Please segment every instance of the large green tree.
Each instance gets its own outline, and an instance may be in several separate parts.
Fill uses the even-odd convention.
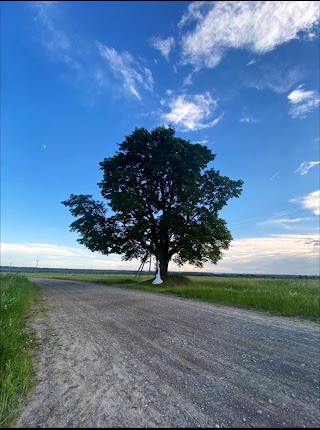
[[[62,202],[77,219],[70,225],[70,229],[81,234],[77,241],[93,251],[98,251],[106,255],[112,253],[121,254],[124,260],[143,259],[147,253],[153,254],[160,263],[160,274],[166,276],[170,259],[180,266],[187,262],[197,267],[202,267],[204,262],[216,263],[222,256],[222,251],[228,249],[232,236],[226,225],[226,221],[217,215],[230,198],[240,196],[243,180],[232,180],[213,169],[204,169],[216,157],[206,146],[194,144],[175,136],[174,127],[156,127],[151,133],[144,128],[137,128],[119,145],[119,149],[113,157],[105,158],[100,164],[100,168],[103,172],[103,178],[99,185],[102,195],[113,212],[112,216],[106,217],[106,208],[103,203],[93,200],[92,195],[71,195],[69,199]]]

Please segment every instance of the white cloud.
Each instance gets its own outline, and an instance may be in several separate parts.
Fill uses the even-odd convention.
[[[251,124],[254,123],[258,123],[259,121],[254,118],[250,116],[244,116],[246,117],[242,117],[239,121],[239,122]]]
[[[167,39],[153,38],[150,43],[151,43],[152,47],[160,51],[163,56],[167,59],[168,59],[169,55],[174,44],[174,38],[172,37],[168,37]]]
[[[232,242],[229,250],[225,252],[225,257],[215,266],[206,264],[207,269],[211,268],[216,272],[220,272],[225,271],[239,273],[293,274],[297,275],[302,274],[319,275],[319,234],[304,235],[284,234],[282,235],[273,235],[265,237],[254,237],[235,240]]]
[[[299,173],[300,175],[304,175],[308,174],[309,170],[319,164],[320,164],[320,161],[310,162],[304,161],[304,162],[300,164],[300,166],[293,172],[295,173]]]
[[[255,64],[257,61],[258,60],[253,60],[255,59],[252,60],[245,65],[245,67]]]
[[[141,96],[137,87],[140,86],[151,92],[153,91],[153,79],[151,71],[145,67],[141,66],[132,56],[131,54],[126,51],[122,53],[117,53],[115,49],[107,47],[99,42],[96,42],[101,55],[107,62],[115,77],[117,78],[121,77],[123,81],[125,90],[132,94],[141,101]]]
[[[320,215],[320,190],[316,190],[316,191],[310,193],[302,199],[302,206],[313,211],[314,214],[319,215]]]
[[[182,28],[186,23],[191,21],[194,20],[199,20],[203,18],[203,13],[201,12],[201,8],[202,8],[209,2],[203,1],[194,1],[189,4],[188,9],[188,13],[184,14],[178,25],[179,28]]]
[[[16,254],[22,254],[47,258],[54,259],[57,257],[68,257],[87,258],[89,253],[78,248],[68,247],[64,247],[57,245],[52,244],[34,243],[25,243],[21,244],[9,243],[1,243],[1,252],[5,254],[5,253]]]
[[[297,89],[293,91],[288,95],[288,99],[289,99],[291,103],[296,104],[296,103],[300,103],[314,96],[315,91],[306,91],[299,89],[303,86],[299,86],[298,89]]]
[[[237,239],[231,242],[229,250],[224,252],[224,257],[215,265],[205,262],[202,272],[224,273],[271,274],[312,275],[319,275],[319,235],[315,234],[309,234],[305,235],[297,234],[283,234],[281,235],[272,235],[264,237],[256,237]],[[178,270],[187,271],[200,271],[191,265],[187,264]],[[169,270],[177,270],[170,262]]]
[[[208,92],[204,94],[188,95],[184,94],[178,96],[174,96],[170,99],[163,102],[170,108],[170,111],[162,114],[161,118],[167,121],[168,123],[176,125],[183,130],[189,130],[193,131],[215,126],[222,118],[223,114],[214,119],[212,118],[213,114],[217,107],[217,101],[213,99]]]
[[[294,224],[302,222],[310,221],[315,219],[315,217],[304,217],[302,218],[296,218],[292,219],[288,218],[271,218],[267,220],[260,223],[258,224],[261,225],[276,225],[283,228],[288,229],[292,229],[291,224]]]
[[[304,85],[300,85],[297,89],[291,92],[287,97],[291,105],[290,109],[289,114],[292,118],[298,118],[302,119],[306,117],[307,114],[318,107],[320,103],[320,99],[318,94],[314,91],[306,91],[302,89]]]
[[[216,265],[206,263],[201,271],[206,272],[280,274],[296,274],[319,275],[319,235],[314,234],[304,235],[283,234],[264,237],[257,237],[238,239],[231,242],[230,249],[225,251],[223,259]],[[106,256],[77,248],[48,244],[23,244],[1,243],[2,264],[15,266],[34,267],[39,258],[38,267],[57,268],[70,268],[120,270],[138,270],[140,264],[139,260],[122,261],[120,256],[116,255]],[[169,266],[170,271],[199,271],[199,269],[187,264],[180,269],[172,262]]]
[[[277,176],[279,172],[277,172],[269,178],[271,179],[269,180],[274,180]]]
[[[303,68],[301,66],[289,67],[279,60],[276,65],[272,64],[264,64],[259,67],[258,73],[253,76],[247,75],[246,80],[248,86],[253,87],[260,91],[266,88],[269,89],[278,94],[282,94],[287,92],[291,90],[293,86],[297,84],[302,78],[304,74]]]
[[[40,42],[51,54],[55,60],[64,62],[69,67],[75,70],[81,69],[81,62],[75,47],[70,38],[65,32],[58,28],[56,23],[57,19],[57,2],[35,1],[37,2],[29,2],[30,6],[34,8],[37,14],[34,19],[35,22],[38,26]]]
[[[183,84],[184,86],[191,85],[192,83],[192,81],[193,73],[188,74],[185,78],[184,77]]]
[[[34,20],[37,26],[40,41],[45,48],[50,52],[51,57],[54,61],[63,62],[72,72],[72,78],[64,74],[64,80],[69,82],[74,86],[84,89],[86,94],[91,102],[106,89],[110,90],[114,90],[114,81],[110,74],[105,66],[106,60],[111,71],[115,78],[122,80],[125,93],[131,94],[141,101],[141,88],[151,92],[153,91],[153,79],[151,71],[147,68],[139,64],[129,52],[117,53],[114,49],[103,45],[99,41],[94,44],[85,41],[80,37],[65,29],[67,27],[65,21],[63,31],[61,28],[61,17],[63,14],[63,2],[40,2],[30,2],[30,6],[37,12]]]
[[[188,11],[182,18],[179,24],[180,29],[187,24],[195,24],[194,30],[188,32],[182,37],[183,61],[194,65],[197,70],[203,67],[213,68],[220,62],[225,52],[229,49],[245,49],[258,54],[263,54],[272,50],[278,46],[298,37],[299,33],[303,31],[311,34],[314,27],[319,20],[319,5],[317,1],[230,1],[208,2],[192,2],[188,7]]]
[[[291,209],[281,212],[279,212],[270,218],[264,221],[259,223],[259,225],[269,225],[278,226],[282,228],[288,229],[292,229],[294,225],[296,225],[299,223],[307,223],[310,221],[314,221],[319,218],[315,216],[309,217],[311,216],[305,217],[291,218],[285,217],[291,213],[293,213]],[[304,208],[312,211],[316,215],[320,215],[320,190],[317,190],[302,197],[294,198],[289,202],[298,203]],[[299,226],[300,229],[306,227],[306,225]],[[271,179],[275,176],[274,175]],[[298,211],[301,212],[301,210]]]
[[[103,269],[110,270],[114,269],[137,270],[140,264],[139,260],[134,260],[127,262],[121,260],[121,256],[113,254],[107,257],[98,253],[94,253],[84,248],[69,247],[51,244],[33,243],[1,243],[2,265],[8,265],[12,262],[13,266],[34,267],[36,260],[39,260],[38,267],[53,268],[69,268],[98,269]]]
[[[39,41],[49,54],[52,61],[63,63],[69,69],[70,74],[63,73],[63,80],[73,86],[84,91],[87,98],[90,103],[107,88],[112,88],[112,83],[102,67],[99,66],[102,60],[91,43],[88,43],[78,36],[69,31],[66,24],[67,20],[64,20],[64,28],[62,31],[61,18],[63,15],[63,2],[37,1],[35,2],[28,2],[28,4],[36,14],[34,20],[38,35]]]

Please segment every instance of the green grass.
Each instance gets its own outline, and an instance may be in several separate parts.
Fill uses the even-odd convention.
[[[21,395],[26,395],[33,383],[33,377],[34,367],[30,352],[30,348],[35,344],[31,333],[26,328],[27,317],[30,316],[30,308],[32,303],[35,298],[39,298],[39,288],[24,276],[19,275],[1,274],[0,279],[0,390],[0,426],[5,427],[11,422],[15,415],[15,411],[18,400]]]
[[[267,311],[281,315],[290,316],[312,318],[319,318],[319,302],[320,294],[319,280],[293,279],[235,278],[193,278],[193,284],[184,288],[178,287],[174,287],[170,289],[171,293],[190,298],[196,298],[212,302],[221,303],[235,306]]]
[[[136,278],[132,275],[75,274],[65,275],[40,273],[35,276],[50,278],[77,280],[131,288],[151,292],[173,294],[192,299],[199,299],[214,303],[218,303],[250,309],[266,311],[280,315],[318,320],[319,316],[320,287],[318,279],[292,278],[287,278],[221,277],[215,277],[170,275],[164,279],[164,283],[159,285],[152,285],[153,276],[149,278],[145,275]]]

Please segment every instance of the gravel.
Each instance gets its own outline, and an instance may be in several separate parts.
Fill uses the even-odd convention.
[[[206,427],[215,428],[286,427],[291,428],[318,427],[320,423],[319,400],[319,347],[320,333],[318,324],[293,318],[278,317],[263,313],[179,298],[83,282],[33,278],[42,288],[46,312],[38,310],[30,325],[40,343],[35,352],[37,366],[36,375],[37,383],[26,401],[20,404],[17,418],[11,428],[60,428],[105,427],[121,428]]]

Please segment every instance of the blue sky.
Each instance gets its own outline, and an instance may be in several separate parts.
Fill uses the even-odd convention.
[[[1,265],[35,266],[37,259],[39,267],[118,269],[138,269],[139,261],[123,262],[118,255],[103,256],[89,251],[77,243],[77,234],[68,230],[73,219],[61,202],[73,194],[92,194],[97,199],[102,199],[97,183],[101,180],[100,161],[115,154],[118,144],[137,127],[152,128],[170,123],[175,126],[177,136],[206,145],[217,155],[215,161],[209,165],[232,179],[245,181],[241,198],[231,200],[219,214],[227,221],[234,239],[219,265],[205,264],[203,271],[233,273],[319,274],[319,59],[319,1],[226,2],[134,2],[1,2],[1,3]],[[200,270],[186,264],[184,270]],[[177,270],[172,262],[168,269]]]

